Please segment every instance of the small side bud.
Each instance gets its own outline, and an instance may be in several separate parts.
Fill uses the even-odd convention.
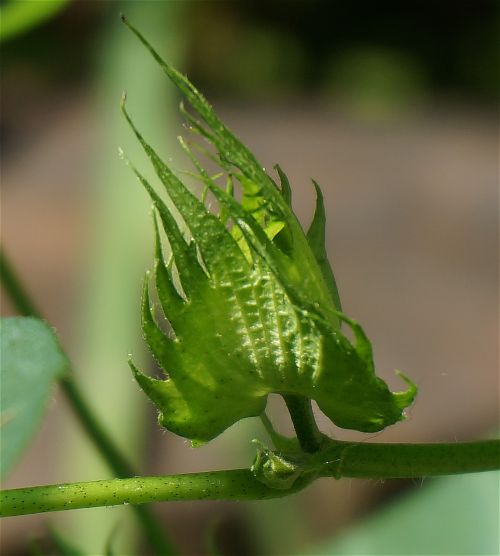
[[[295,482],[302,474],[304,470],[300,464],[287,459],[281,455],[268,449],[261,445],[258,449],[251,471],[257,479],[269,487],[281,490],[287,490],[291,488]]]

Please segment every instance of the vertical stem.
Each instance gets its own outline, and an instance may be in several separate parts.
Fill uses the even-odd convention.
[[[112,471],[120,478],[135,477],[137,473],[121,452],[93,413],[73,379],[72,375],[68,375],[60,381],[61,386],[67,397],[80,423]],[[141,524],[148,541],[159,556],[166,556],[175,554],[175,550],[166,536],[162,528],[154,516],[146,507],[134,506],[133,510],[138,520]]]
[[[73,373],[69,372],[60,381],[60,385],[83,428],[90,438],[110,469],[120,478],[132,477],[138,475],[115,444],[105,429],[96,417],[89,405],[82,395],[74,379]],[[17,309],[22,315],[42,318],[30,299],[3,251],[0,249],[0,277],[5,288]],[[162,528],[153,515],[146,507],[134,506],[134,511],[143,528],[151,545],[159,556],[166,556],[175,554],[175,550],[163,533]]]
[[[18,311],[23,315],[40,317],[39,313],[16,276],[2,248],[0,250],[0,276],[5,289],[8,293]]]
[[[320,448],[321,442],[321,433],[317,426],[312,409],[310,400],[302,396],[289,394],[283,396],[291,417],[293,425],[297,435],[298,440],[302,449],[306,452],[311,453],[317,452]]]
[[[170,151],[175,142],[165,142],[165,128],[178,120],[174,90],[166,87],[164,75],[127,28],[120,22],[119,13],[123,10],[138,28],[146,29],[150,41],[159,43],[169,60],[179,62],[187,35],[183,30],[183,13],[191,10],[188,2],[114,0],[109,7],[109,25],[102,26],[95,53],[94,95],[88,96],[95,109],[95,146],[90,169],[89,212],[92,216],[92,225],[88,231],[82,290],[79,297],[80,305],[76,336],[83,339],[84,349],[75,354],[75,364],[85,369],[79,376],[79,388],[91,399],[94,412],[106,419],[107,430],[132,462],[145,457],[144,445],[148,403],[133,380],[123,380],[123,360],[127,353],[134,353],[138,361],[147,356],[143,346],[136,294],[145,268],[149,266],[149,254],[143,249],[149,242],[151,222],[148,213],[149,202],[141,188],[136,185],[134,176],[116,153],[118,145],[132,159],[144,156],[141,147],[129,130],[119,109],[121,92],[126,89],[135,118],[148,128],[148,136],[152,144],[160,144],[165,151]],[[86,542],[89,553],[98,551],[117,518],[106,513],[87,512],[66,520],[66,526],[76,538]],[[100,461],[69,430],[65,440],[68,452],[62,462],[66,471],[77,465],[84,467],[87,477],[102,476],[104,471]],[[115,544],[116,553],[132,552],[137,534],[133,527],[122,527]],[[146,177],[153,178],[153,169],[145,169]]]
[[[122,454],[99,422],[83,397],[82,394],[74,381],[72,375],[68,375],[60,380],[60,384],[70,404],[82,426],[92,439],[96,447],[114,473],[120,478],[134,476],[136,472]]]

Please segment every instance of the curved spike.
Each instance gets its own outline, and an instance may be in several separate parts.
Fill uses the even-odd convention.
[[[135,366],[130,358],[128,362],[135,379],[141,388],[154,403],[163,408],[162,412],[167,412],[171,408],[178,407],[182,397],[177,390],[173,381],[169,379],[165,380],[159,380],[144,374]],[[163,415],[161,412],[158,419],[162,425]],[[183,405],[187,407],[185,401]]]
[[[279,176],[280,180],[281,189],[280,189],[282,197],[290,208],[292,207],[292,194],[291,189],[288,178],[280,166],[277,163],[274,167],[277,172]]]
[[[326,224],[325,210],[322,192],[320,187],[316,181],[312,180],[316,193],[316,204],[314,216],[306,236],[307,240],[319,266],[335,306],[338,311],[342,310],[340,298],[334,275],[327,256],[325,242],[326,229],[325,222]]]
[[[213,108],[204,97],[188,79],[172,66],[168,65],[164,61],[140,32],[126,20],[127,25],[149,51],[167,76],[182,93],[194,109],[211,129],[212,135],[203,129],[199,124],[195,124],[196,129],[210,140],[223,156],[230,153],[230,162],[237,167],[249,178],[265,186],[266,196],[283,206],[285,202],[271,180],[255,157],[249,150],[222,122],[216,114]]]
[[[231,259],[238,261],[242,264],[244,259],[236,243],[220,220],[208,211],[202,202],[192,193],[186,187],[160,158],[156,152],[144,139],[134,124],[124,107],[123,112],[127,120],[151,161],[156,172],[166,189],[172,201],[187,224],[198,247],[208,272],[217,275],[223,273],[227,268],[227,262]],[[155,200],[159,198],[156,193],[152,194]],[[164,216],[160,210],[160,216]]]
[[[170,371],[171,363],[175,356],[175,346],[174,341],[166,337],[160,329],[154,319],[151,308],[151,303],[149,293],[148,281],[149,273],[147,273],[144,283],[142,302],[142,327],[144,338],[150,349],[155,359],[162,369]]]
[[[155,237],[155,282],[159,300],[164,314],[175,329],[175,324],[176,318],[184,306],[184,301],[173,282],[171,274],[165,261],[163,255],[157,219],[155,213],[154,217]]]
[[[418,392],[418,388],[414,382],[408,377],[400,371],[396,370],[396,374],[408,385],[408,389],[406,391],[392,392],[398,407],[403,410],[412,404]]]
[[[207,277],[198,262],[197,258],[192,255],[184,238],[174,218],[166,205],[143,176],[125,156],[124,158],[127,164],[132,170],[149,195],[162,221],[163,226],[167,235],[178,270],[184,292],[189,297],[191,290],[202,280]]]
[[[189,131],[197,133],[209,141],[213,143],[214,139],[214,136],[208,132],[206,128],[204,128],[201,122],[197,120],[194,116],[187,111],[185,107],[183,102],[181,101],[179,109],[181,113],[186,119],[188,122],[190,127]]]

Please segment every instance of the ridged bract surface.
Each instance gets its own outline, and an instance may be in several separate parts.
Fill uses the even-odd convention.
[[[291,193],[287,178],[278,166],[280,185],[276,184],[250,152],[224,125],[204,98],[185,77],[161,60],[141,35],[134,31],[152,53],[168,76],[190,102],[194,115],[183,110],[192,131],[207,140],[214,147],[215,155],[208,154],[220,167],[220,175],[210,176],[187,144],[180,140],[205,188],[202,200],[193,195],[142,137],[123,107],[124,114],[149,157],[170,201],[164,200],[134,167],[134,171],[150,195],[156,210],[156,249],[154,281],[159,304],[172,330],[170,335],[155,313],[150,296],[149,276],[145,281],[142,324],[146,342],[166,375],[163,381],[145,375],[132,365],[138,383],[160,409],[160,423],[173,432],[197,442],[209,441],[241,418],[258,415],[264,410],[268,393],[298,394],[315,400],[323,412],[338,426],[368,432],[377,431],[403,418],[403,410],[413,401],[416,389],[410,381],[407,391],[394,393],[375,375],[370,344],[359,325],[341,313],[338,292],[325,251],[325,218],[321,192],[316,183],[316,212],[308,232],[304,233],[291,208]],[[342,321],[352,328],[356,340],[354,346],[342,333],[339,326]],[[172,256],[165,262],[162,246],[164,235],[168,240]],[[207,193],[216,201],[218,210],[208,210],[205,198]]]

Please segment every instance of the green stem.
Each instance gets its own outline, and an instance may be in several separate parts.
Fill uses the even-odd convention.
[[[138,474],[123,455],[113,441],[92,410],[80,391],[75,381],[71,370],[60,381],[60,385],[81,425],[92,441],[112,472],[121,478],[134,476]],[[9,294],[19,313],[25,316],[33,316],[39,318],[43,318],[31,301],[3,251],[0,249],[0,277],[5,289]],[[135,512],[151,545],[160,556],[175,554],[175,550],[170,542],[166,537],[161,526],[151,512],[146,507],[134,507]]]
[[[78,389],[71,375],[67,375],[59,382],[86,433],[92,438],[94,444],[112,471],[120,478],[132,477],[138,474],[121,453],[101,424],[96,418]],[[147,539],[159,555],[175,554],[173,547],[166,538],[162,528],[152,513],[145,507],[134,506],[133,509],[138,520],[141,524]]]
[[[311,401],[303,396],[289,394],[283,396],[288,409],[301,447],[305,452],[312,453],[316,452],[320,449],[322,436],[317,426],[311,406]]]
[[[27,294],[17,277],[12,267],[2,249],[0,249],[0,277],[5,288],[19,313],[26,316],[35,316],[40,318],[40,314]]]
[[[138,474],[119,450],[109,435],[90,408],[76,384],[71,373],[60,380],[60,384],[74,411],[80,423],[86,432],[92,439],[95,446],[114,474],[121,478],[133,476]]]
[[[412,478],[490,471],[500,469],[500,439],[483,441],[424,444],[414,444],[396,443],[392,444],[378,443],[354,443],[333,441],[330,447],[318,454],[322,476],[346,477],[379,479]]]
[[[258,500],[282,497],[298,491],[311,482],[307,477],[299,478],[290,490],[272,489],[258,481],[249,469],[232,470],[154,477],[141,477],[34,487],[3,491],[1,495],[1,513],[3,517],[54,511],[125,504],[142,504],[152,502],[191,500]],[[339,478],[344,477],[367,478],[413,478],[496,470],[500,469],[500,440],[445,444],[381,444],[333,442],[331,446],[315,455],[317,466],[318,476]]]
[[[291,491],[280,491],[266,486],[255,478],[249,469],[234,470],[207,472],[179,475],[151,477],[142,477],[44,486],[3,491],[1,501],[1,513],[3,517],[53,511],[105,506],[115,506],[121,504],[141,504],[149,502],[199,500],[257,500],[287,496]],[[298,490],[301,486],[297,486],[294,490]]]

